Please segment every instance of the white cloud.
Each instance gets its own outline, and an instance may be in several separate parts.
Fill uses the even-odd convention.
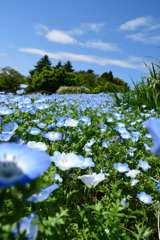
[[[43,35],[47,33],[48,31],[49,33],[49,28],[46,26],[42,24],[38,24],[35,26],[34,27],[36,30],[36,34],[39,35]]]
[[[105,24],[106,23],[100,22],[102,23],[85,23],[81,24],[81,27],[82,29],[91,31],[96,32],[96,33],[100,31]]]
[[[60,30],[52,29],[54,30],[49,31],[46,35],[45,37],[50,41],[64,44],[75,44],[77,41],[66,33],[66,32]]]
[[[19,48],[19,49],[20,52],[24,52],[32,54],[36,54],[41,56],[48,55],[49,57],[50,58],[58,60],[62,60],[79,61],[93,63],[103,66],[112,65],[127,68],[143,71],[141,70],[144,70],[144,65],[141,61],[140,58],[134,57],[133,56],[128,58],[128,59],[123,60],[115,59],[104,58],[96,56],[88,55],[77,54],[66,52],[56,52],[54,53],[45,51],[40,49],[30,48]]]
[[[154,36],[146,34],[148,33],[144,33],[140,32],[142,33],[130,34],[132,35],[127,35],[127,38],[129,38],[135,41],[136,41],[146,44],[158,44],[156,45],[160,44],[160,35]]]
[[[120,49],[115,45],[117,44],[103,42],[101,41],[97,41],[91,42],[93,41],[89,41],[85,43],[83,45],[83,43],[80,45],[85,46],[91,48],[93,48],[105,51],[120,51]]]
[[[145,26],[149,26],[152,20],[153,19],[149,16],[147,17],[142,17],[138,18],[128,21],[120,26],[120,30],[127,30],[131,31],[132,30],[136,30],[140,27]]]

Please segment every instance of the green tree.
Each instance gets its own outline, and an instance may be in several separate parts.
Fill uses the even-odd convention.
[[[59,61],[55,67],[52,68],[56,69],[62,69],[63,67],[61,61]]]
[[[72,65],[70,61],[67,61],[63,66],[64,70],[65,68],[67,72],[74,72],[73,66]]]
[[[0,89],[2,90],[14,92],[18,89],[20,84],[24,83],[25,79],[25,76],[24,76],[14,69],[7,66],[8,67],[1,68],[0,73]]]
[[[74,73],[70,73],[66,71],[67,70],[63,68],[61,69],[54,69],[50,67],[46,66],[40,74],[37,70],[34,74],[32,78],[32,80],[31,87],[32,91],[46,91],[55,93],[57,89],[61,86],[75,86],[78,81],[78,79]]]
[[[32,77],[37,70],[39,73],[43,71],[43,68],[47,65],[51,67],[52,64],[51,61],[50,61],[48,56],[46,55],[44,55],[36,64],[34,67],[34,69],[29,71],[29,72]]]
[[[102,83],[107,82],[112,82],[113,84],[113,75],[111,71],[109,73],[105,72],[101,75],[101,76],[102,81],[101,79]]]

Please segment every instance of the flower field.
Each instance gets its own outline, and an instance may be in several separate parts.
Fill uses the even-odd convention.
[[[126,103],[121,102],[120,107],[117,106],[112,94],[85,94],[43,95],[39,93],[21,96],[23,92],[16,95],[0,95],[0,120],[1,124],[0,145],[0,239],[12,239],[77,240],[107,239],[111,240],[150,239],[158,239],[160,234],[159,228],[160,194],[160,167],[160,122],[158,113],[154,109],[148,110],[146,105],[142,105],[135,110]]]

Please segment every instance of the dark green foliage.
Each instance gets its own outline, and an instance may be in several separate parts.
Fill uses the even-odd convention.
[[[12,68],[11,68],[7,66],[8,67],[1,68],[0,77],[0,90],[2,91],[15,92],[18,88],[21,83],[24,83],[25,77],[22,75],[17,71]]]
[[[39,73],[43,71],[44,67],[47,65],[51,67],[51,61],[50,61],[48,56],[46,55],[40,59],[34,67],[34,69],[29,71],[29,72],[32,77],[37,70]]]

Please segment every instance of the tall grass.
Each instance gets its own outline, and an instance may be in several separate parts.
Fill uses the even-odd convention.
[[[159,59],[156,60],[158,60],[158,64],[153,62],[149,65],[145,64],[149,71],[149,75],[142,78],[140,82],[136,83],[132,80],[134,87],[134,89],[127,92],[122,92],[121,94],[121,98],[117,97],[117,94],[113,94],[117,104],[120,105],[120,103],[126,103],[134,109],[141,108],[142,105],[147,105],[147,108],[151,110],[151,109],[155,109],[158,112],[160,112],[160,70]]]

